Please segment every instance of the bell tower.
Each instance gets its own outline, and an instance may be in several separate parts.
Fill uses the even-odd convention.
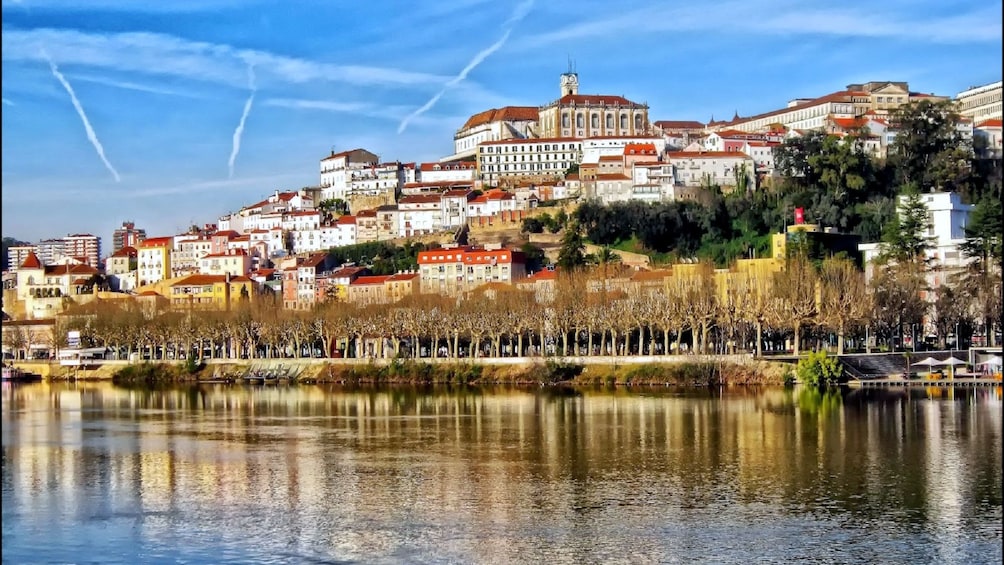
[[[578,76],[576,71],[574,62],[569,57],[568,64],[568,70],[560,76],[561,97],[568,95],[578,95]]]

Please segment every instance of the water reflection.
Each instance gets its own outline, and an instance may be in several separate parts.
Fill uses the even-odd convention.
[[[198,562],[300,561],[621,562],[688,561],[747,562],[751,554],[765,559],[908,562],[1001,562],[1001,402],[998,390],[959,390],[937,397],[925,391],[748,389],[721,391],[422,388],[254,387],[211,385],[151,391],[92,384],[38,384],[3,388],[3,534],[5,557],[73,561],[85,551],[106,563],[164,559]]]

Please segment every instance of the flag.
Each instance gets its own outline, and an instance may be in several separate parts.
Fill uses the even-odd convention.
[[[796,225],[804,224],[804,208],[799,207],[794,209],[795,221]]]

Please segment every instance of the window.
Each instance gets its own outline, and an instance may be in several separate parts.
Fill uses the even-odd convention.
[[[561,121],[563,129],[564,128],[568,128],[570,124],[569,116],[568,113],[562,113],[562,117]]]
[[[609,129],[613,129],[614,127],[614,118],[613,114],[607,113],[606,118],[606,128]]]
[[[599,128],[599,115],[595,113],[594,112],[591,116],[591,128]]]
[[[576,127],[579,128],[583,128],[584,126],[584,117],[582,113],[581,112],[576,114]]]
[[[642,117],[640,114],[636,114],[634,120],[634,126],[636,130],[641,130],[642,128]]]
[[[620,117],[620,127],[622,130],[626,130],[628,126],[628,118],[626,114],[621,114]]]

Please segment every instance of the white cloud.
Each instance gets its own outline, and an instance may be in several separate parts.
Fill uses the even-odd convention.
[[[117,183],[121,180],[119,174],[106,157],[104,149],[88,119],[84,110],[70,84],[66,79],[59,71],[57,66],[51,58],[42,50],[41,55],[48,63],[53,76],[60,82],[71,98],[71,102],[82,122],[85,128],[86,134],[104,165],[112,174]]]
[[[243,78],[247,65],[255,65],[261,81],[299,84],[329,82],[344,84],[393,87],[441,85],[450,78],[431,74],[383,67],[326,63],[291,57],[257,50],[241,49],[229,45],[192,41],[166,34],[139,32],[100,34],[63,29],[38,28],[34,29],[5,29],[0,37],[2,41],[2,57],[5,62],[41,61],[40,50],[44,49],[65,66],[72,65],[146,74],[178,77],[235,86],[244,82]]]
[[[741,2],[705,3],[685,5],[679,8],[667,9],[665,3],[660,2],[613,17],[584,21],[530,37],[520,42],[519,49],[534,50],[547,45],[591,38],[606,38],[632,34],[667,32],[705,32],[771,35],[818,35],[885,38],[938,43],[965,43],[1001,41],[1000,6],[946,17],[927,17],[921,20],[916,15],[925,13],[913,4],[899,6],[901,12],[893,13],[895,6],[876,5],[865,12],[854,7],[819,9],[802,2],[779,2],[775,0],[747,0]]]
[[[345,103],[322,100],[313,100],[278,98],[272,98],[266,100],[263,104],[268,106],[281,107],[293,109],[320,110],[332,112],[351,113],[373,108],[370,104],[350,102]]]
[[[429,110],[437,103],[448,90],[465,80],[469,73],[479,65],[488,57],[503,47],[511,35],[513,26],[524,18],[532,8],[534,0],[525,0],[517,5],[510,17],[503,24],[504,32],[501,38],[488,47],[478,52],[466,66],[461,70],[459,74],[446,83],[441,90],[423,105],[407,116],[400,122],[397,133],[402,133],[407,127],[409,123]]]
[[[5,105],[10,106],[14,106],[15,104],[14,102],[9,99],[5,98],[2,98],[2,104]]]
[[[240,120],[234,132],[232,139],[232,150],[228,162],[229,178],[233,178],[235,161],[239,153],[242,137],[246,121],[250,112],[257,89],[255,81],[254,67],[251,64],[248,68],[248,75],[250,94],[244,106]]]

